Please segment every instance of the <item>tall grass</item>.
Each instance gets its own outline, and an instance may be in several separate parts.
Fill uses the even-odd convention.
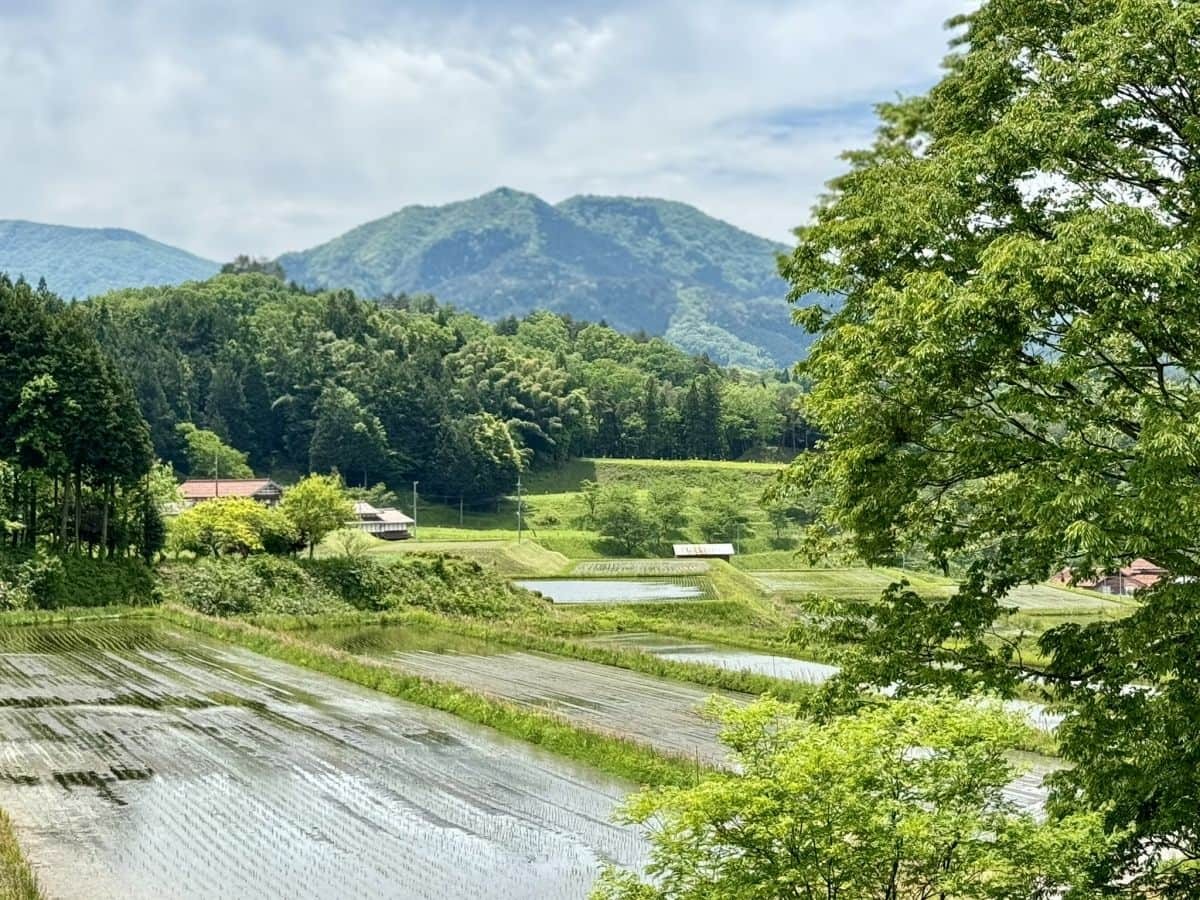
[[[0,811],[0,898],[7,900],[44,900],[44,896],[39,888],[35,874],[19,846],[11,820],[5,812]]]

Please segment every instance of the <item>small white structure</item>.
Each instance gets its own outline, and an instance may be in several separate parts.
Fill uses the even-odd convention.
[[[705,544],[673,544],[674,556],[678,558],[719,558],[727,561],[736,553],[733,543],[707,543]]]
[[[354,504],[355,521],[349,523],[350,527],[355,527],[364,532],[385,540],[404,540],[411,536],[411,528],[416,522],[410,517],[395,508],[377,508],[364,501],[359,501]]]

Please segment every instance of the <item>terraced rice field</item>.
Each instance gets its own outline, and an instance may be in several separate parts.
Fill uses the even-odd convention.
[[[718,740],[717,728],[699,716],[698,709],[714,690],[615,667],[537,653],[487,649],[480,653],[448,648],[444,651],[414,648],[422,640],[408,626],[373,626],[364,628],[334,628],[305,633],[305,639],[387,660],[402,670],[461,685],[528,706],[549,709],[578,724],[627,736],[660,750],[719,765],[728,762],[727,750]],[[1045,796],[1040,780],[1056,763],[1043,757],[1027,756],[1031,770],[1009,787],[1009,797],[1026,808],[1040,808]],[[720,650],[709,645],[693,645],[694,652],[708,654],[707,662],[719,665]],[[730,698],[749,701],[748,695],[726,694]],[[816,680],[818,673],[810,669],[809,677]]]
[[[667,752],[712,763],[725,762],[726,748],[717,741],[717,727],[701,718],[697,711],[715,691],[708,688],[605,665],[544,654],[478,645],[433,644],[423,636],[425,630],[402,626],[371,626],[363,628],[329,628],[304,633],[304,640],[323,643],[345,651],[385,659],[405,671],[490,694],[529,707],[549,710],[585,727],[627,736]],[[731,697],[747,699],[744,695],[726,694]]]
[[[603,861],[637,865],[644,860],[644,845],[635,830],[610,823],[614,808],[630,786],[447,715],[401,702],[346,683],[155,624],[110,623],[61,627],[0,629],[0,797],[49,897],[62,898],[305,898],[584,897]]]
[[[590,640],[597,645],[639,650],[676,661],[706,664],[733,671],[754,673],[771,677],[811,684],[821,683],[836,674],[837,667],[820,663],[736,648],[719,647],[712,644],[684,640],[653,633],[631,633],[627,632]]]
[[[673,660],[711,665],[732,671],[750,672],[776,678],[810,684],[819,684],[834,676],[838,670],[837,666],[764,653],[674,638],[655,633],[641,633],[631,632],[591,639],[591,643],[603,646],[615,646],[642,651]],[[1020,700],[1011,700],[1007,704],[1010,709],[1026,716],[1034,727],[1047,731],[1055,730],[1062,721],[1062,716],[1048,711],[1041,704]]]
[[[519,580],[514,583],[520,587],[540,593],[556,604],[568,605],[581,604],[619,604],[671,602],[708,599],[712,594],[707,579],[685,576],[681,577],[635,580],[590,578],[578,579],[549,579]]]
[[[835,599],[875,599],[890,585],[903,579],[909,582],[913,590],[932,595],[948,595],[956,589],[956,582],[928,573],[917,573],[900,569],[855,567],[851,568],[804,569],[780,571],[755,571],[752,578],[766,591],[788,595],[814,595]],[[1118,614],[1129,608],[1128,604],[1097,593],[1070,589],[1049,584],[1021,585],[1008,594],[1006,603],[1026,611],[1038,613],[1073,611],[1088,614],[1107,612]]]

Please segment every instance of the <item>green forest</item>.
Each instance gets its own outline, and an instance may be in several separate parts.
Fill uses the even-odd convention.
[[[156,454],[184,474],[197,462],[186,453],[189,427],[209,431],[246,455],[253,471],[292,480],[301,473],[338,471],[350,485],[400,485],[418,479],[426,495],[481,504],[513,489],[521,470],[585,456],[725,459],[790,451],[810,440],[793,408],[801,389],[784,373],[762,375],[721,368],[705,358],[689,356],[661,339],[624,335],[608,327],[545,312],[491,324],[425,297],[393,297],[376,304],[346,291],[308,292],[265,274],[222,274],[206,282],[112,293],[81,304],[73,312],[132,386]]]

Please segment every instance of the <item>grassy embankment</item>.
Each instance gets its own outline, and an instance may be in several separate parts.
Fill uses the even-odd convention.
[[[43,895],[38,887],[37,880],[17,841],[12,822],[6,814],[0,811],[0,898],[7,900],[43,900]]]

